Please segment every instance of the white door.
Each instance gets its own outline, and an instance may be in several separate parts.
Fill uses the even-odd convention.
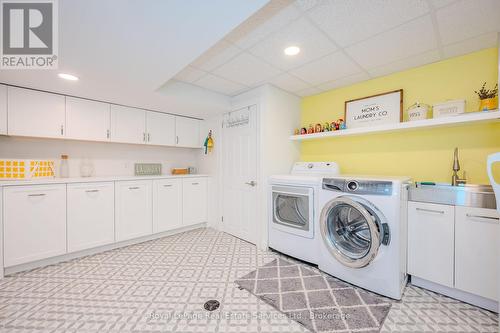
[[[207,222],[208,216],[207,212],[208,210],[208,185],[207,178],[188,178],[183,180],[183,225],[186,226]]]
[[[146,119],[145,110],[134,108],[115,105],[111,105],[111,142],[132,143],[138,144],[146,142]]]
[[[7,134],[7,86],[3,85],[0,85],[0,135],[4,135]]]
[[[115,183],[115,237],[116,241],[122,241],[152,234],[152,181],[121,181]]]
[[[8,86],[8,131],[9,135],[56,138],[63,138],[65,134],[65,96],[49,93]]]
[[[408,202],[408,273],[417,277],[449,287],[454,287],[454,220],[454,206],[415,202]]]
[[[66,97],[66,138],[83,140],[98,141],[109,141],[110,137],[110,104],[89,100],[71,97]]]
[[[67,184],[67,236],[68,252],[78,251],[103,245],[114,243],[114,182],[103,182],[99,183]]]
[[[5,267],[12,266],[64,254],[66,253],[66,185],[35,185],[33,186],[14,186],[4,188],[4,245]]]
[[[149,144],[156,145],[175,146],[175,117],[167,114],[156,112],[146,111],[147,143]]]
[[[153,181],[153,232],[155,233],[162,232],[178,228],[182,226],[182,180],[178,179],[166,179],[162,180],[157,180]]]
[[[198,148],[202,146],[200,138],[200,120],[183,117],[175,117],[176,125],[176,145],[182,147]]]
[[[257,240],[258,210],[258,190],[264,184],[257,184],[257,106],[253,105],[224,115],[222,146],[222,187],[223,205],[222,209],[223,215],[222,221],[223,225],[223,230],[238,237],[255,244]]]
[[[498,245],[500,242],[500,224],[499,215],[495,209],[487,209],[456,206],[455,211],[456,216],[455,237],[456,250],[455,255],[455,287],[470,293],[476,294],[489,299],[498,300],[499,263],[498,259],[499,255],[499,250]]]

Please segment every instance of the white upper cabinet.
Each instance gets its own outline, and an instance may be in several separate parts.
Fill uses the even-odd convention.
[[[182,117],[175,117],[176,123],[176,145],[180,147],[200,148],[202,146],[200,138],[200,120]]]
[[[7,86],[3,85],[0,85],[0,135],[4,135],[7,134]]]
[[[0,135],[5,134],[16,136],[59,138],[94,141],[186,147],[187,148],[202,148],[201,133],[201,120],[171,115],[162,113],[79,98],[15,87],[0,85]]]
[[[455,257],[455,287],[464,291],[482,296],[489,299],[498,300],[499,262],[498,263],[499,251],[498,245],[500,241],[500,224],[499,215],[496,210],[479,208],[464,207],[456,206],[455,211],[456,216],[455,237],[456,248]]]
[[[95,141],[109,141],[110,137],[110,104],[89,100],[71,97],[66,97],[66,138],[75,139]]]
[[[111,142],[132,143],[138,144],[146,142],[146,111],[141,109],[134,108],[115,105],[111,105]]]
[[[65,96],[9,86],[7,90],[8,92],[8,134],[12,135],[38,137],[61,138],[65,137]]]
[[[171,115],[166,114],[157,112],[152,112],[148,111],[146,112],[147,142],[148,144],[157,145],[175,146],[175,117]]]

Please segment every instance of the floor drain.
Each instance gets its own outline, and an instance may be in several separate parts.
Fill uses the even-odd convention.
[[[220,304],[217,300],[208,300],[204,305],[204,309],[208,311],[213,311],[219,308]]]

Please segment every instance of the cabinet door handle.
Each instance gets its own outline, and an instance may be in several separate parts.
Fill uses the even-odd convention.
[[[140,189],[140,187],[129,187],[129,190],[135,190]]]
[[[147,135],[147,139],[149,143],[151,141],[151,137],[149,132]]]
[[[44,193],[40,193],[36,194],[28,194],[29,197],[41,197],[47,195]]]
[[[428,209],[418,208],[417,206],[416,210],[426,212],[433,213],[444,214],[445,212],[441,210],[434,210]]]
[[[143,132],[143,142],[146,142],[146,134],[147,133]]]
[[[64,135],[64,125],[61,125],[60,130],[61,135]]]
[[[199,183],[197,182],[193,182],[192,185],[199,185]]]
[[[176,144],[180,143],[179,142],[179,138],[180,137],[176,136]]]
[[[110,137],[110,132],[109,128],[106,132],[106,135],[109,140]]]
[[[164,184],[163,187],[171,187],[174,185],[170,184]]]
[[[87,190],[84,192],[91,193],[95,193],[100,191],[98,189],[94,189],[92,190]]]
[[[466,214],[466,217],[471,218],[476,218],[492,220],[500,221],[500,218],[498,217],[493,217],[480,215]]]

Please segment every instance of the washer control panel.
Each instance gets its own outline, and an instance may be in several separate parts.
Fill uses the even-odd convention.
[[[349,193],[359,194],[382,195],[392,195],[392,191],[393,183],[389,181],[367,180],[346,179],[330,178],[323,178],[322,188],[327,190],[331,190]]]

